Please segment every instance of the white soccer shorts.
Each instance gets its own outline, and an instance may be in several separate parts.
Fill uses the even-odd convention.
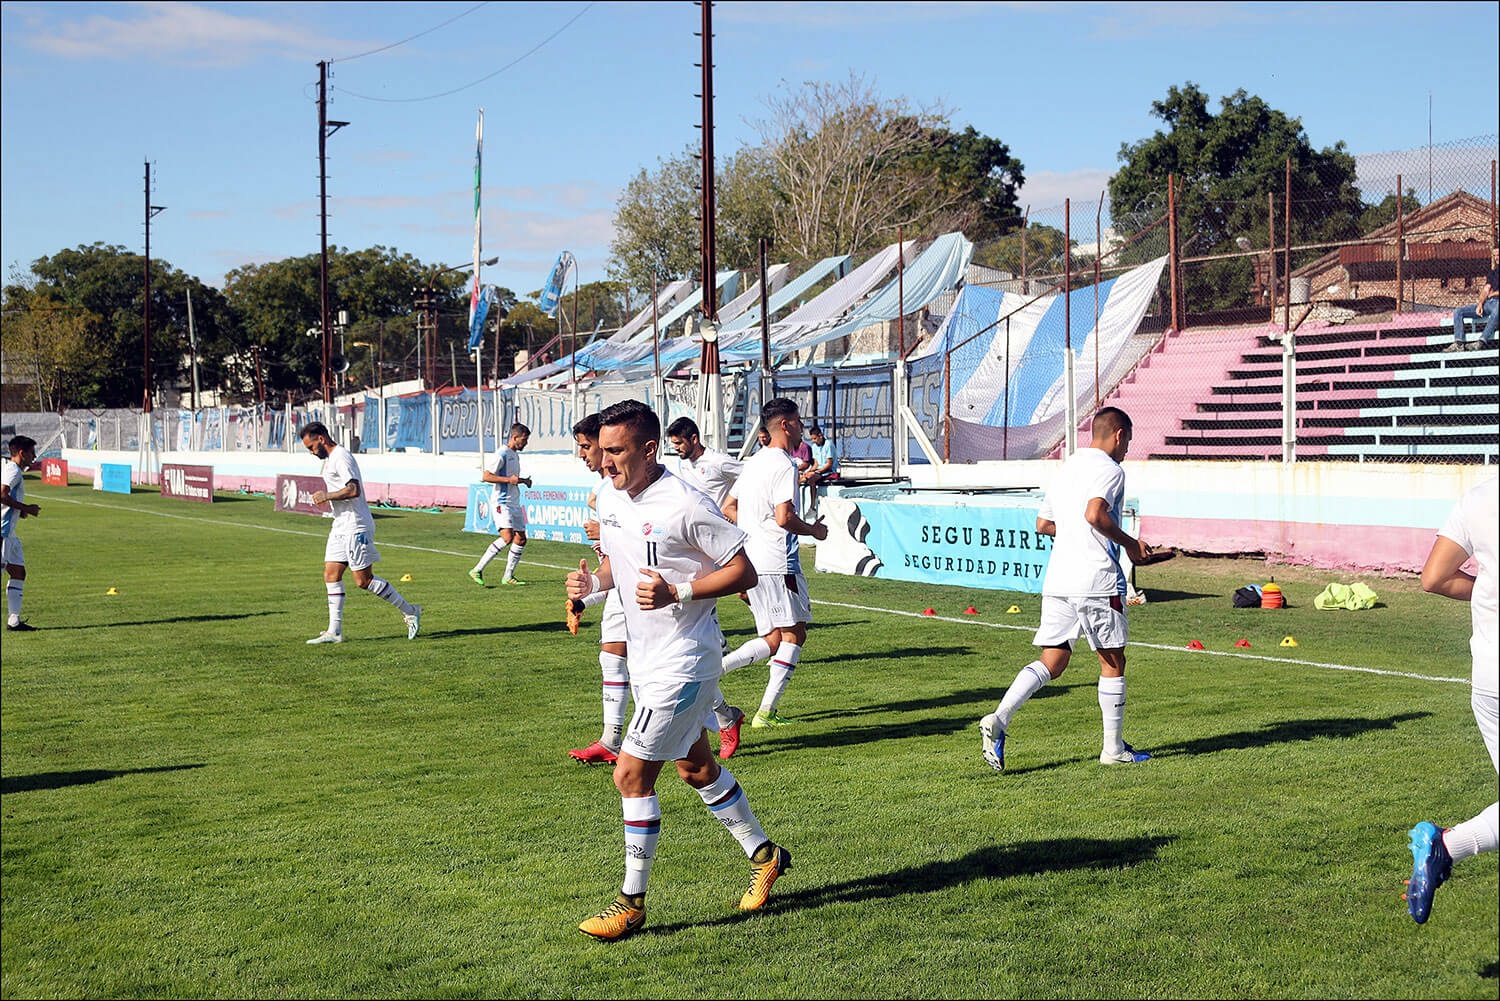
[[[527,526],[525,511],[521,505],[497,505],[494,510],[495,529],[525,530]]]
[[[362,571],[381,559],[373,541],[373,537],[367,532],[356,532],[352,533],[331,533],[325,548],[325,562],[346,564],[349,568]]]
[[[637,758],[653,761],[675,761],[684,758],[703,732],[718,694],[718,686],[711,681],[686,683],[673,681],[633,685],[635,711],[623,739],[623,750]]]
[[[25,563],[22,543],[19,537],[13,534],[3,538],[3,552],[0,552],[0,560],[6,566],[20,566],[24,567]]]
[[[799,573],[765,575],[760,577],[757,585],[748,592],[750,607],[754,616],[757,636],[765,636],[774,628],[789,628],[801,623],[811,623],[810,601],[805,577]]]
[[[1472,708],[1485,745],[1497,771],[1500,772],[1500,731],[1500,702],[1496,696],[1475,692],[1471,699]]]
[[[1043,595],[1039,626],[1032,644],[1041,647],[1070,646],[1082,633],[1094,651],[1124,648],[1127,641],[1128,631],[1123,598],[1117,596],[1103,597],[1066,597]]]
[[[627,643],[626,618],[622,603],[624,599],[618,587],[608,592],[602,609],[600,644]]]

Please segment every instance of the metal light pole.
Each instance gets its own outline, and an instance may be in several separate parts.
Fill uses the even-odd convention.
[[[474,266],[472,262],[465,262],[458,265],[439,268],[430,273],[425,283],[419,316],[419,328],[420,340],[424,340],[426,345],[426,366],[423,387],[431,391],[436,388],[437,351],[436,334],[438,313],[436,279],[444,274],[471,270]],[[481,262],[482,266],[491,266],[498,263],[498,257],[492,257]]]

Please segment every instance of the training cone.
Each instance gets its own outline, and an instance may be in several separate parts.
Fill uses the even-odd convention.
[[[1241,638],[1234,644],[1236,648],[1243,648],[1247,649],[1251,647],[1250,643],[1247,639]]]
[[[1011,605],[1007,610],[1007,614],[1017,614],[1021,611],[1019,607],[1015,605]]]
[[[399,582],[410,582],[414,579],[410,573],[402,575]]]
[[[1283,639],[1279,645],[1282,647],[1296,647],[1299,645],[1293,636],[1288,636]]]
[[[935,609],[931,607],[927,607],[921,614],[924,616],[935,616],[936,614]]]
[[[974,605],[970,605],[964,610],[963,614],[970,615],[975,615],[979,614],[977,609]]]
[[[117,587],[111,586],[106,592],[106,596],[118,595]]]
[[[1187,649],[1192,650],[1204,650],[1205,648],[1201,641],[1197,640],[1192,640],[1187,645]]]

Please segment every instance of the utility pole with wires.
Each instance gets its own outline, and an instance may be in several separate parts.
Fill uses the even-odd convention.
[[[320,197],[321,241],[320,274],[321,388],[325,405],[331,405],[333,399],[331,379],[332,342],[333,332],[328,275],[328,228],[326,150],[327,139],[341,128],[350,124],[345,121],[330,121],[327,115],[328,93],[327,82],[329,61],[321,61],[317,64],[319,71],[318,96],[318,146]]]

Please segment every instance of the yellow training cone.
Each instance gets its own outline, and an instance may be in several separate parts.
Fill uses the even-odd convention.
[[[1019,607],[1015,605],[1011,605],[1007,610],[1007,614],[1017,614],[1021,611]]]
[[[107,591],[105,595],[117,595],[118,592],[116,587],[111,586]]]
[[[400,579],[400,582],[411,582],[413,579],[412,575],[408,573],[403,575]]]
[[[1283,647],[1296,647],[1299,645],[1293,636],[1287,636],[1281,641],[1280,646]]]

